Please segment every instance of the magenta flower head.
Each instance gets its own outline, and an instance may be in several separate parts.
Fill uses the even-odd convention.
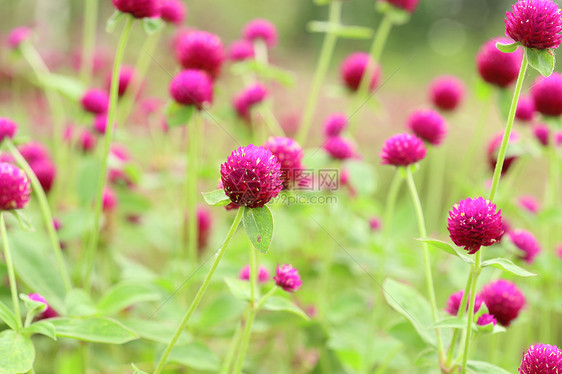
[[[0,162],[0,210],[4,211],[24,208],[30,198],[31,191],[30,182],[24,171],[9,163]]]
[[[355,148],[352,142],[347,139],[340,136],[329,137],[324,143],[323,148],[332,158],[340,160],[344,160],[349,159],[355,156]]]
[[[189,69],[181,72],[174,77],[170,85],[169,90],[171,96],[178,104],[185,105],[193,105],[200,110],[206,104],[211,104],[213,99],[213,82],[204,71]]]
[[[243,39],[235,41],[230,45],[229,52],[228,57],[229,55],[230,60],[235,61],[241,61],[255,57],[254,56],[254,48],[251,42],[247,40]]]
[[[103,189],[102,203],[102,207],[104,212],[108,213],[114,210],[117,205],[117,197],[115,193],[111,188],[107,187]]]
[[[242,32],[244,39],[245,39],[253,43],[257,40],[263,40],[269,49],[277,45],[278,39],[277,31],[274,25],[269,21],[265,19],[254,19],[245,25]]]
[[[91,113],[98,114],[104,113],[107,111],[109,104],[109,97],[106,91],[98,89],[90,89],[81,97],[81,102],[83,109]]]
[[[357,52],[349,55],[343,62],[340,69],[341,77],[348,89],[354,92],[358,90],[365,71],[368,65],[374,65],[375,63],[369,54],[362,52]],[[373,76],[369,86],[370,92],[374,90],[378,82],[380,74],[380,67],[377,65],[374,70]]]
[[[388,3],[400,9],[402,9],[408,12],[409,13],[414,13],[418,5],[419,0],[378,0],[380,1]]]
[[[263,85],[259,83],[255,83],[247,87],[236,96],[233,101],[233,105],[239,117],[244,119],[249,122],[251,121],[250,111],[252,107],[264,101],[268,94],[267,88]]]
[[[78,140],[78,144],[81,150],[85,153],[89,153],[93,151],[95,149],[97,141],[93,134],[86,128],[84,128],[82,132],[80,134]]]
[[[518,202],[519,206],[531,213],[536,215],[539,211],[539,203],[535,197],[528,195],[524,195],[519,197]]]
[[[501,211],[496,211],[496,205],[480,197],[476,199],[469,198],[461,201],[453,206],[449,212],[448,223],[448,229],[451,239],[457,246],[465,248],[470,254],[474,254],[479,250],[481,246],[489,246],[500,240],[503,233]]]
[[[235,205],[242,205],[251,208],[262,207],[279,194],[282,188],[281,169],[281,165],[273,154],[267,149],[251,144],[245,147],[240,147],[231,154],[225,163],[221,165],[221,180],[225,194],[228,196]]]
[[[550,130],[548,126],[543,124],[536,124],[534,125],[533,126],[533,133],[538,142],[543,146],[547,147],[549,143],[550,131]]]
[[[270,274],[268,270],[263,266],[260,265],[258,271],[258,275],[257,279],[259,283],[264,283],[268,282],[270,278]],[[250,280],[250,266],[246,264],[241,270],[239,274],[239,279],[242,280]]]
[[[104,135],[106,131],[107,127],[108,117],[107,113],[101,113],[103,114],[98,114],[94,119],[92,129],[97,133],[101,135]],[[116,124],[117,123],[114,123],[114,129]]]
[[[522,361],[518,373],[521,374],[557,374],[562,373],[562,350],[556,346],[545,344],[534,344],[523,354]]]
[[[435,111],[430,109],[426,110],[418,110],[411,114],[408,120],[408,127],[413,131],[416,136],[429,143],[435,146],[441,143],[447,132],[447,124],[440,114]]]
[[[49,158],[46,158],[29,164],[32,170],[36,176],[42,187],[45,193],[49,193],[54,183],[56,175],[56,169],[55,165]]]
[[[515,41],[520,43],[525,47],[537,49],[543,49],[558,48],[562,38],[560,34],[562,30],[562,20],[560,11],[557,4],[550,0],[520,0],[512,6],[512,12],[506,12],[505,24],[506,26],[506,35]]]
[[[2,143],[4,139],[8,138],[9,139],[13,139],[13,138],[17,132],[17,124],[13,121],[9,119],[4,117],[0,117],[0,144]]]
[[[562,74],[554,71],[550,76],[545,78],[541,76],[536,79],[531,89],[531,94],[536,110],[542,114],[548,116],[558,116],[562,114]]]
[[[503,131],[495,135],[489,142],[487,151],[488,155],[488,162],[492,172],[495,168],[497,161],[498,152],[503,138]],[[509,153],[510,149],[509,144],[508,149],[502,168],[501,174],[504,175],[508,171],[510,167],[513,163],[519,156],[515,153]],[[508,143],[513,145],[518,143],[520,138],[519,134],[515,131],[512,131],[509,138]]]
[[[525,304],[526,301],[524,296],[520,290],[512,283],[506,280],[501,279],[484,286],[480,294],[482,297],[490,313],[496,318],[497,322],[506,327],[510,325],[511,321],[515,319]]]
[[[223,44],[218,36],[204,31],[193,31],[182,35],[177,43],[176,52],[176,57],[180,64],[186,69],[197,69],[205,71],[214,79],[219,75],[224,58]]]
[[[113,4],[116,9],[124,13],[128,13],[132,15],[136,18],[146,18],[159,17],[162,4],[162,0],[113,0]]]
[[[286,264],[281,267],[277,266],[276,272],[276,276],[274,278],[276,285],[282,288],[288,292],[293,292],[299,289],[302,284],[301,279],[296,269],[294,269],[290,264]]]
[[[372,217],[369,221],[369,227],[374,231],[378,231],[380,230],[382,226],[382,222],[380,218],[376,217]]]
[[[534,101],[529,97],[525,96],[521,96],[519,99],[516,110],[515,118],[522,122],[530,122],[533,120],[535,113],[535,108]]]
[[[184,2],[180,0],[163,0],[160,12],[160,16],[164,21],[178,25],[182,24],[185,20],[187,11],[186,6]]]
[[[426,157],[427,150],[423,141],[414,135],[406,133],[401,133],[393,136],[385,141],[381,152],[379,155],[382,159],[382,164],[397,166],[407,166],[416,163]]]
[[[496,43],[508,44],[513,42],[506,38],[496,38],[488,41],[483,45],[477,55],[476,59],[478,71],[483,80],[493,85],[501,87],[506,87],[513,83],[517,78],[520,69],[523,53],[520,48],[512,53],[506,53],[502,52],[496,48]]]
[[[347,116],[343,113],[334,113],[326,118],[324,122],[324,133],[326,137],[338,136],[344,131],[348,124],[348,120]]]
[[[445,111],[452,111],[458,107],[463,98],[465,90],[463,82],[455,76],[449,76],[448,75],[439,77],[432,81],[429,87],[429,93],[431,102],[439,109]]]
[[[7,44],[10,49],[17,49],[20,45],[20,44],[26,40],[30,37],[32,32],[30,28],[23,26],[17,27],[10,31],[7,38]]]
[[[481,326],[485,326],[491,324],[494,326],[497,324],[497,321],[495,317],[491,314],[483,314],[478,318],[477,323],[477,325]]]
[[[447,302],[447,308],[444,310],[451,315],[456,316],[458,313],[458,311],[465,291],[461,290],[450,296]],[[474,312],[476,313],[480,308],[483,300],[478,293],[475,297]],[[468,310],[468,298],[467,300],[466,310]],[[468,296],[470,299],[470,294]]]
[[[299,170],[303,168],[301,162],[304,154],[302,148],[294,139],[285,137],[270,137],[263,146],[264,148],[269,150],[277,159],[280,164],[281,170],[281,177],[283,181],[283,189],[290,189],[299,175]]]
[[[48,151],[43,144],[36,142],[29,142],[18,147],[18,149],[21,154],[28,163],[31,164],[35,162],[49,157]]]
[[[28,295],[29,299],[42,303],[46,306],[46,309],[42,312],[40,318],[38,319],[43,319],[54,318],[59,316],[57,312],[51,308],[45,299],[40,294],[34,293],[35,294],[30,294]]]
[[[201,207],[197,209],[198,246],[199,251],[200,250],[204,249],[207,245],[210,232],[212,224],[212,219],[210,213],[206,208]]]
[[[121,66],[119,75],[118,92],[119,97],[123,96],[126,92],[135,75],[135,70],[133,67],[126,65]],[[108,92],[110,89],[112,77],[111,73],[107,76],[106,85]]]
[[[510,240],[518,249],[524,253],[521,257],[523,260],[529,264],[532,264],[535,258],[541,250],[540,244],[539,243],[533,234],[525,230],[518,229],[511,231],[508,235]]]

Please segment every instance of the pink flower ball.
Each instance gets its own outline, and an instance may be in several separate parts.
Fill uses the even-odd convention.
[[[414,13],[418,5],[419,1],[420,0],[378,0],[382,2],[386,2],[400,9],[402,9],[406,11],[411,14]]]
[[[172,23],[176,25],[180,25],[185,21],[187,10],[185,3],[181,0],[163,0],[162,7],[161,5],[160,15],[163,20],[169,23]]]
[[[193,31],[180,36],[176,49],[176,58],[181,65],[186,69],[198,69],[206,72],[214,79],[219,75],[224,58],[223,44],[218,36],[204,31]]]
[[[340,69],[340,73],[343,81],[347,88],[353,92],[356,92],[359,88],[363,76],[368,65],[374,65],[375,63],[369,54],[362,52],[357,52],[349,55],[343,62]],[[380,77],[380,66],[377,64],[372,75],[372,79],[369,86],[370,91],[373,91],[376,87]]]
[[[49,193],[53,186],[56,175],[56,168],[53,162],[50,159],[46,158],[41,160],[39,160],[29,164],[37,178],[46,194]]]
[[[519,99],[516,110],[515,118],[522,122],[532,122],[535,114],[535,108],[534,101],[529,97],[525,96],[521,96]]]
[[[91,113],[98,114],[104,113],[107,111],[109,104],[109,96],[106,91],[98,89],[90,89],[81,97],[81,102],[83,109]]]
[[[506,53],[502,52],[496,48],[496,43],[499,42],[503,44],[508,44],[513,42],[506,38],[495,38],[486,42],[482,47],[478,53],[476,59],[478,70],[483,80],[493,85],[501,87],[506,87],[513,83],[517,78],[521,65],[523,55],[523,51],[519,47],[514,53]]]
[[[369,221],[369,225],[372,231],[378,231],[381,229],[382,225],[381,219],[377,217],[372,217]]]
[[[524,195],[519,197],[518,202],[519,206],[524,209],[533,214],[537,214],[539,211],[539,203],[537,199],[533,196],[528,195]]]
[[[18,129],[17,124],[13,121],[9,119],[4,117],[0,117],[0,144],[2,143],[4,139],[8,138],[9,139],[13,139],[13,138],[17,132]]]
[[[488,162],[491,170],[494,171],[496,166],[499,149],[503,138],[503,131],[493,136],[488,145],[487,152],[488,158]],[[518,157],[516,154],[512,154],[506,153],[501,173],[503,175],[508,171],[510,167],[513,163]],[[520,139],[519,133],[512,131],[507,144],[517,144]]]
[[[251,116],[250,114],[251,108],[257,105],[265,100],[268,94],[267,88],[260,83],[253,83],[238,94],[233,100],[233,105],[239,117],[246,120],[246,121],[251,122]]]
[[[429,143],[435,146],[441,143],[447,132],[447,124],[440,114],[435,111],[430,109],[425,110],[418,110],[411,114],[408,120],[408,127],[413,131],[416,136]]]
[[[135,76],[135,68],[127,65],[122,65],[120,71],[119,75],[118,92],[118,96],[120,97],[124,95]],[[109,92],[111,84],[112,77],[111,72],[107,78],[106,83],[106,87]]]
[[[104,212],[108,213],[113,212],[117,205],[117,197],[115,193],[111,188],[107,187],[105,187],[103,192],[102,201],[102,208]]]
[[[430,83],[429,90],[430,101],[439,109],[445,111],[451,111],[456,109],[460,104],[463,98],[465,90],[463,82],[455,76],[449,76],[445,75],[437,78]]]
[[[32,32],[30,28],[23,26],[17,27],[10,31],[7,38],[7,44],[10,49],[17,49],[20,45],[23,42],[30,38]]]
[[[18,147],[19,151],[26,161],[30,164],[45,159],[50,159],[49,153],[43,144],[36,142],[29,142]]]
[[[131,14],[136,18],[151,18],[160,16],[160,11],[162,4],[162,0],[113,0],[113,4],[116,9],[122,12]]]
[[[294,269],[290,264],[284,264],[280,268],[278,264],[276,271],[276,275],[274,278],[276,285],[282,288],[288,292],[293,292],[298,290],[302,284],[301,278],[296,269]]]
[[[541,250],[540,244],[539,243],[533,234],[528,231],[519,229],[511,231],[508,235],[511,242],[520,250],[525,253],[521,258],[529,264],[533,263],[535,258]]]
[[[107,129],[108,115],[105,113],[97,115],[94,119],[93,126],[93,130],[97,133],[101,135],[104,135]],[[114,126],[115,128],[115,124],[114,122]]]
[[[557,4],[550,0],[520,0],[512,6],[512,12],[506,12],[505,24],[506,26],[506,35],[515,41],[520,43],[527,48],[541,49],[558,48],[562,38],[560,34],[562,30],[562,20],[559,8]]]
[[[177,74],[173,79],[170,85],[169,90],[171,96],[178,104],[185,105],[193,105],[200,111],[205,104],[211,104],[213,99],[213,82],[205,72],[200,70],[188,69]]]
[[[204,249],[207,245],[209,237],[212,224],[212,218],[210,213],[208,209],[201,207],[197,209],[197,223],[198,233],[198,250]]]
[[[39,302],[43,303],[46,307],[46,308],[41,314],[39,318],[39,319],[43,319],[54,318],[59,316],[57,312],[50,307],[50,306],[45,299],[40,294],[34,293],[28,295],[29,299]]]
[[[393,136],[385,141],[381,152],[379,155],[382,160],[382,164],[392,165],[397,167],[402,166],[407,166],[416,163],[426,157],[427,150],[422,140],[415,136],[407,133],[401,133]]]
[[[447,302],[447,307],[445,310],[447,313],[453,316],[457,316],[458,312],[462,299],[465,291],[461,290],[457,292],[452,294],[449,298]],[[480,309],[483,299],[477,293],[475,297],[474,310],[474,314]],[[465,311],[468,311],[469,304],[470,298],[470,292],[469,294],[466,303]]]
[[[480,294],[482,297],[490,313],[496,318],[497,322],[506,327],[510,325],[513,320],[517,317],[520,311],[524,306],[526,302],[524,295],[522,293],[513,283],[506,280],[501,279],[484,286]]]
[[[93,134],[86,128],[84,128],[81,132],[78,139],[78,143],[81,150],[85,153],[90,153],[95,149],[97,142],[97,141]]]
[[[334,113],[326,118],[324,122],[324,135],[327,137],[337,136],[341,134],[346,128],[348,124],[348,119],[345,113]]]
[[[483,314],[478,318],[477,323],[477,325],[481,326],[485,326],[491,324],[494,326],[497,324],[497,320],[496,319],[493,315],[489,314]]]
[[[543,146],[547,147],[549,143],[550,131],[550,130],[548,126],[544,124],[536,124],[534,125],[533,126],[533,133],[538,142]]]
[[[4,211],[24,208],[30,199],[31,191],[30,182],[24,171],[11,164],[3,162],[0,162],[0,210]]]
[[[253,43],[256,40],[263,40],[266,44],[269,49],[277,45],[278,39],[277,31],[274,25],[269,21],[265,19],[254,19],[245,25],[242,32],[244,39],[245,39]]]
[[[323,149],[333,158],[339,160],[344,160],[352,158],[355,156],[355,148],[352,142],[347,139],[340,136],[334,136],[328,138],[323,145]]]
[[[301,162],[304,155],[303,151],[300,145],[293,139],[285,137],[270,137],[263,146],[264,148],[269,150],[277,159],[280,164],[281,170],[281,177],[283,181],[283,189],[290,189],[296,181],[299,175],[299,170],[303,169]]]
[[[263,266],[260,265],[258,269],[258,274],[257,281],[260,283],[264,283],[268,282],[270,278],[270,274],[268,270]],[[239,274],[239,279],[249,281],[250,279],[250,266],[246,264],[241,270]]]
[[[252,43],[247,40],[243,39],[239,40],[233,42],[230,46],[228,55],[231,61],[242,61],[248,59],[254,58],[254,48]]]
[[[531,96],[532,96],[536,111],[546,116],[558,116],[562,114],[562,74],[554,71],[550,76],[545,78],[541,76],[538,77],[531,88]]]
[[[518,371],[518,374],[557,374],[562,373],[562,350],[557,346],[545,344],[534,344],[528,348],[526,352],[523,355],[521,364]]]

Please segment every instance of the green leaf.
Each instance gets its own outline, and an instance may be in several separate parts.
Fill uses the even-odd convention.
[[[35,229],[29,218],[19,210],[10,210],[9,212],[15,217],[21,229],[25,232],[33,232],[36,230]]]
[[[476,374],[509,374],[511,373],[499,367],[494,365],[487,362],[468,360],[467,365],[468,372]]]
[[[310,318],[303,310],[288,299],[278,296],[270,296],[265,302],[262,307],[264,310],[277,311],[284,311],[292,313],[297,315],[308,321]]]
[[[228,330],[234,325],[235,321],[239,321],[246,307],[247,303],[238,299],[234,298],[230,295],[225,293],[204,306],[198,314],[194,324],[199,331],[205,331],[212,335],[215,330],[223,331]]]
[[[185,125],[189,123],[196,109],[195,105],[182,105],[172,101],[168,107],[166,113],[167,123],[169,127],[175,127]]]
[[[47,306],[43,303],[42,302],[30,299],[28,295],[24,294],[20,294],[19,297],[24,303],[26,307],[27,313],[30,316],[25,318],[31,318],[31,319],[37,314],[46,310]]]
[[[348,171],[351,185],[355,188],[360,195],[369,195],[373,194],[376,190],[377,186],[377,175],[374,167],[370,164],[366,162],[362,161],[349,161],[345,163],[345,167]]]
[[[28,336],[33,336],[31,335],[38,334],[43,335],[48,337],[55,341],[57,340],[56,335],[56,330],[54,325],[47,320],[43,320],[34,323],[22,330],[22,333]]]
[[[505,44],[498,42],[496,44],[496,48],[502,52],[507,53],[512,53],[516,51],[517,49],[521,44],[518,42],[511,43],[509,44]]]
[[[5,304],[0,301],[0,319],[6,323],[12,330],[16,330],[17,328],[17,321],[14,312],[5,305]]]
[[[446,242],[434,239],[428,238],[417,238],[418,241],[424,242],[445,252],[453,255],[460,258],[466,263],[473,264],[474,260],[469,256],[459,251],[458,248],[453,246]]]
[[[133,363],[131,363],[132,367],[134,370],[133,374],[149,374],[137,368],[137,366]]]
[[[524,277],[536,276],[537,274],[532,273],[514,264],[511,260],[504,258],[496,258],[484,261],[483,261],[481,266],[483,267],[492,266],[506,271],[519,276]]]
[[[433,322],[431,308],[427,300],[422,296],[415,289],[408,285],[396,281],[388,277],[383,283],[384,297],[389,305],[411,322],[418,334],[425,342],[435,346],[436,344],[436,337],[433,331],[427,329]]]
[[[49,88],[59,91],[63,95],[69,99],[73,101],[78,102],[81,98],[85,92],[87,88],[82,81],[77,78],[60,74],[51,73],[42,77],[41,81],[43,85]]]
[[[440,328],[450,328],[465,329],[467,324],[467,320],[465,318],[451,317],[447,317],[435,323],[431,324],[428,328],[429,329]]]
[[[168,363],[176,363],[196,370],[205,371],[218,372],[220,363],[218,357],[204,344],[198,342],[194,342],[184,346],[175,346],[172,351],[168,359]]]
[[[164,321],[141,319],[126,319],[121,322],[128,328],[136,332],[141,338],[164,344],[168,344],[172,338],[177,327],[177,323],[168,320]],[[185,331],[183,331],[178,340],[177,344],[186,344],[192,340],[191,336]]]
[[[98,303],[98,309],[103,313],[107,315],[114,314],[134,304],[158,300],[161,296],[153,285],[145,283],[128,283],[121,283],[110,288]]]
[[[273,217],[270,210],[266,205],[260,208],[252,208],[244,207],[243,221],[246,232],[251,242],[255,249],[264,254],[267,254],[273,235]]]
[[[106,317],[94,317],[90,318],[58,318],[50,319],[50,322],[54,324],[57,336],[81,340],[84,341],[111,344],[123,344],[138,339],[137,334],[117,321]]]
[[[66,310],[66,315],[74,317],[83,317],[95,315],[99,313],[89,293],[82,289],[72,289],[66,296],[65,300]]]
[[[225,278],[224,280],[227,286],[234,297],[240,300],[246,301],[250,300],[251,296],[250,286],[250,282],[237,279]]]
[[[554,52],[550,49],[541,49],[525,48],[525,52],[527,56],[528,64],[539,72],[542,76],[546,77],[550,76],[554,69],[555,63],[555,57]]]
[[[218,189],[216,190],[202,193],[204,199],[206,203],[212,206],[225,206],[232,202],[231,201],[229,197],[225,195],[224,190],[222,189]]]
[[[35,357],[35,349],[29,337],[19,334],[12,330],[6,330],[0,334],[0,374],[11,374],[26,373],[31,370]]]
[[[390,18],[391,22],[395,25],[401,25],[407,23],[411,17],[410,13],[400,8],[396,7],[389,3],[385,2],[378,1],[376,4],[376,8],[379,13],[385,15]]]
[[[106,24],[106,32],[111,33],[112,33],[120,20],[125,13],[120,12],[117,9],[107,21]]]
[[[340,37],[348,39],[367,39],[371,38],[373,34],[373,30],[367,27],[353,26],[347,26],[339,24],[334,24],[329,22],[319,21],[312,21],[308,23],[307,27],[310,32],[316,32],[329,33],[334,34]]]
[[[158,18],[146,17],[142,19],[142,25],[143,29],[147,35],[152,35],[158,32],[164,27],[164,23],[161,18]]]

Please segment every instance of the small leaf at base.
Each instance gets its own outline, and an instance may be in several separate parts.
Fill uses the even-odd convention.
[[[250,240],[255,249],[264,254],[267,254],[273,235],[273,217],[270,210],[266,205],[260,208],[251,208],[245,207],[244,210],[243,220],[245,229]]]
[[[225,206],[232,202],[231,201],[229,197],[225,195],[224,190],[222,189],[212,191],[208,192],[203,192],[202,194],[204,199],[206,203],[212,206]]]
[[[525,52],[527,56],[528,64],[539,72],[542,76],[546,77],[550,76],[554,69],[555,61],[555,57],[553,52],[549,49],[540,49],[526,48]]]
[[[511,53],[515,52],[517,48],[521,45],[519,42],[509,43],[511,44],[505,44],[498,42],[496,44],[496,48],[500,51],[506,53]]]

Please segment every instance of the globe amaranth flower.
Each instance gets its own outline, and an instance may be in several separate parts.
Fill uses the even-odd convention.
[[[525,298],[521,291],[512,283],[506,280],[501,279],[484,286],[480,294],[484,300],[490,314],[492,314],[500,325],[507,327],[518,315],[520,311],[524,306],[526,302]]]
[[[429,143],[435,146],[441,143],[447,132],[447,124],[440,114],[433,110],[429,109],[425,110],[423,109],[415,111],[411,114],[408,120],[408,127],[413,131],[416,136]]]
[[[461,290],[452,294],[449,298],[447,302],[447,306],[444,310],[451,315],[456,316],[458,313],[458,311],[465,291]],[[474,312],[476,313],[480,308],[483,301],[478,293],[475,297]],[[468,310],[469,299],[467,299],[466,308],[464,309]],[[470,293],[467,297],[470,298]]]
[[[533,133],[536,139],[541,145],[546,147],[549,144],[550,130],[548,126],[544,124],[537,124],[533,125]]]
[[[509,169],[512,164],[516,161],[518,157],[518,153],[516,149],[513,149],[513,145],[518,145],[520,138],[519,133],[515,131],[512,131],[509,138],[508,142],[508,146],[504,162],[502,166],[501,175],[504,175]],[[496,166],[498,154],[503,139],[504,133],[500,132],[493,136],[491,140],[489,141],[487,151],[488,164],[489,164],[491,170],[494,171]]]
[[[242,61],[247,59],[254,58],[254,48],[252,43],[247,40],[244,39],[235,41],[230,45],[228,55],[231,61]]]
[[[204,249],[207,245],[211,229],[212,223],[212,219],[210,213],[207,208],[202,207],[197,208],[197,213],[198,245],[198,249],[200,250]]]
[[[419,2],[419,0],[379,0],[379,1],[388,3],[396,7],[404,10],[410,13],[416,12],[415,11]]]
[[[104,113],[108,110],[109,102],[109,97],[106,91],[98,89],[90,89],[81,97],[81,102],[83,109],[91,113],[96,114],[100,114]]]
[[[107,213],[111,212],[116,208],[117,204],[117,197],[114,191],[110,187],[106,187],[103,191],[102,200],[102,205],[103,211]]]
[[[225,194],[228,196],[235,205],[242,205],[251,208],[262,207],[279,194],[282,188],[281,170],[281,166],[276,157],[267,149],[251,144],[245,147],[240,147],[230,155],[225,163],[221,165],[221,180]]]
[[[369,85],[369,90],[372,91],[376,88],[380,75],[380,67],[378,64],[373,68],[372,66],[376,64],[368,53],[361,52],[357,52],[349,55],[343,62],[340,69],[340,73],[343,81],[349,90],[353,92],[357,91],[359,88],[365,71],[369,65],[373,71],[371,81]]]
[[[269,150],[277,159],[281,167],[281,177],[283,181],[283,189],[288,189],[293,186],[300,174],[299,171],[303,168],[301,162],[304,155],[302,148],[294,139],[285,137],[270,137],[263,146],[264,148]]]
[[[288,292],[293,292],[299,289],[302,284],[300,276],[296,270],[289,264],[284,264],[280,268],[278,264],[276,271],[276,275],[274,278],[276,285],[282,288]]]
[[[17,132],[18,129],[17,124],[13,121],[9,119],[4,117],[0,117],[0,144],[2,143],[4,139],[8,138],[9,139],[13,139],[13,138]]]
[[[548,77],[538,77],[531,88],[531,94],[536,111],[546,116],[558,116],[562,114],[562,73],[554,72]]]
[[[244,119],[249,122],[251,122],[251,114],[250,112],[252,108],[265,100],[268,94],[267,88],[263,84],[259,83],[253,83],[238,94],[233,100],[233,105],[239,117]]]
[[[176,46],[176,58],[181,65],[186,69],[197,69],[205,71],[214,79],[219,75],[224,58],[223,45],[219,37],[211,33],[203,31],[192,31],[181,35]]]
[[[534,260],[541,250],[540,244],[532,233],[525,230],[517,229],[510,232],[508,236],[510,240],[518,249],[524,253],[521,257],[523,260],[529,264],[533,263]]]
[[[506,87],[516,81],[520,69],[523,53],[520,48],[512,53],[504,53],[496,48],[496,43],[499,42],[503,44],[508,44],[513,42],[506,38],[495,38],[486,42],[481,48],[476,57],[478,71],[483,80],[493,85],[500,87]]]
[[[268,270],[263,266],[260,265],[258,269],[258,273],[257,280],[259,283],[264,283],[268,282],[270,278],[270,274]],[[239,279],[244,280],[250,280],[250,270],[251,270],[249,265],[245,265],[241,270],[239,274]]]
[[[480,326],[485,326],[491,324],[494,326],[497,324],[497,321],[495,317],[491,314],[482,314],[478,319],[476,323]]]
[[[520,43],[527,48],[541,49],[558,48],[562,38],[560,34],[562,30],[562,20],[560,11],[557,4],[550,0],[520,0],[512,6],[512,12],[506,12],[505,24],[506,26],[506,35],[515,41]]]
[[[382,159],[381,163],[396,166],[407,166],[416,163],[421,160],[426,156],[427,150],[423,141],[414,135],[406,133],[401,133],[393,136],[385,141],[381,152],[379,155]]]
[[[38,180],[45,193],[49,193],[54,183],[57,171],[55,165],[49,158],[44,158],[46,159],[39,160],[29,164],[31,168]]]
[[[534,344],[529,347],[523,355],[521,364],[518,373],[521,374],[558,374],[562,373],[562,350],[557,346],[545,344]]]
[[[10,31],[7,38],[7,44],[10,49],[17,49],[22,42],[26,41],[30,37],[32,32],[30,28],[23,26],[19,26],[21,27],[17,27]]]
[[[463,99],[465,90],[463,82],[455,76],[445,75],[446,76],[441,76],[432,81],[429,87],[429,91],[430,101],[439,109],[445,111],[451,111],[457,108]]]
[[[355,148],[352,142],[347,139],[340,136],[329,137],[324,143],[323,148],[332,158],[340,160],[344,160],[349,159],[355,156]]]
[[[347,116],[343,113],[335,113],[330,115],[325,119],[324,124],[324,133],[326,137],[338,136],[344,131],[348,124],[348,120]]]
[[[45,146],[40,143],[36,142],[30,142],[19,146],[18,149],[21,154],[28,163],[31,164],[37,161],[50,157],[48,152]]]
[[[4,211],[24,208],[29,201],[31,192],[30,182],[26,174],[19,168],[9,163],[0,162],[0,210]]]
[[[382,226],[382,222],[380,218],[378,217],[372,217],[369,221],[369,227],[374,231],[378,231],[380,230]]]
[[[277,45],[278,39],[277,31],[275,26],[269,21],[265,19],[254,19],[246,24],[243,29],[242,34],[245,39],[253,43],[257,40],[263,40],[269,49]]]
[[[185,3],[181,0],[163,0],[162,5],[160,11],[160,16],[164,21],[178,25],[182,24],[185,20],[187,11]]]
[[[59,316],[57,312],[53,309],[50,306],[47,302],[46,299],[39,294],[35,293],[33,293],[28,295],[29,299],[42,303],[46,306],[46,308],[41,314],[39,318],[39,319],[43,319],[54,318]]]
[[[533,196],[527,195],[523,195],[518,198],[518,205],[522,208],[533,214],[537,214],[539,211],[539,203],[537,199]]]
[[[450,234],[451,239],[457,246],[465,248],[469,254],[473,254],[477,252],[481,246],[489,246],[500,240],[503,233],[501,211],[496,211],[496,205],[480,197],[476,199],[467,198],[454,205],[452,209],[449,211],[448,224],[447,228]]]
[[[106,131],[107,127],[108,117],[107,113],[104,113],[96,115],[93,121],[92,128],[97,134],[104,135]],[[116,123],[116,122],[115,121],[113,125],[115,129]]]
[[[118,96],[120,97],[124,95],[133,80],[135,76],[135,68],[127,65],[122,65],[120,69],[119,75],[118,80],[119,78],[118,87]],[[110,90],[112,78],[111,72],[106,79],[106,87],[108,91]]]
[[[203,105],[212,103],[213,97],[213,82],[204,71],[192,69],[188,69],[177,74],[173,79],[170,85],[169,91],[171,96],[178,104],[185,105],[194,105],[197,109],[202,109]]]
[[[151,18],[160,16],[160,11],[162,4],[162,0],[113,0],[113,4],[117,10],[122,12],[131,14],[136,18]]]
[[[535,108],[534,101],[529,97],[525,96],[521,96],[519,99],[516,110],[515,117],[518,120],[522,122],[532,122],[535,114]]]

